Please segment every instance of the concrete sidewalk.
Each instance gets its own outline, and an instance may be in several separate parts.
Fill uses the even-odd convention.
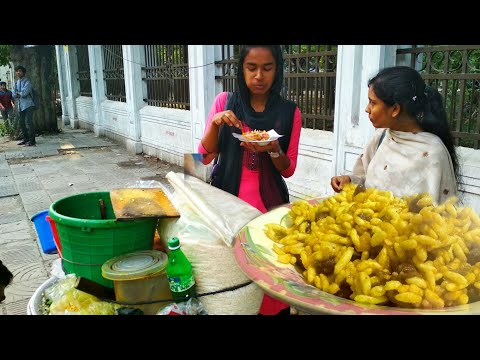
[[[37,212],[48,209],[53,201],[75,194],[96,191],[109,191],[113,189],[132,186],[139,180],[158,180],[170,188],[165,176],[169,171],[182,172],[183,168],[159,160],[148,156],[128,154],[124,146],[115,143],[108,139],[95,137],[93,133],[83,130],[72,130],[68,128],[62,128],[62,132],[54,135],[40,136],[36,138],[36,147],[17,146],[18,141],[11,141],[6,137],[0,138],[0,259],[14,274],[13,283],[5,289],[6,300],[0,306],[0,315],[25,315],[28,301],[36,289],[50,277],[51,264],[59,255],[47,255],[42,252],[33,223],[31,219]]]

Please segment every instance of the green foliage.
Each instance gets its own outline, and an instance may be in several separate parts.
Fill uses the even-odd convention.
[[[10,53],[13,46],[11,45],[0,45],[0,66],[8,66],[10,62]]]
[[[8,120],[1,123],[0,124],[0,137],[7,136],[12,140],[17,140],[21,138],[21,133],[20,128],[18,124],[18,114],[14,112],[13,111],[12,116],[12,117],[8,119]]]
[[[158,57],[159,65],[175,64],[176,65],[188,62],[187,61],[188,45],[155,45]]]
[[[422,64],[420,72],[423,74],[447,74],[451,75],[456,74],[461,78],[453,79],[433,79],[427,80],[427,83],[438,90],[443,97],[444,101],[444,107],[448,117],[452,131],[457,131],[463,133],[480,133],[480,127],[478,121],[478,114],[480,110],[480,84],[479,79],[468,79],[462,74],[478,75],[480,72],[480,49],[471,49],[466,51],[460,50],[444,50],[443,45],[425,45],[425,48],[435,48],[433,52],[420,53],[419,56]],[[479,145],[476,140],[461,138],[456,139],[456,145],[478,148]]]
[[[0,123],[0,135],[1,137],[5,136],[9,136],[12,133],[13,127],[8,120],[6,122]]]

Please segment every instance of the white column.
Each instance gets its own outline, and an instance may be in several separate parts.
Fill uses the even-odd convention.
[[[92,95],[93,104],[95,120],[94,129],[95,136],[104,136],[103,117],[103,113],[101,109],[101,103],[106,99],[104,87],[103,74],[103,65],[101,45],[88,45],[88,50],[90,70],[91,79]]]
[[[74,55],[74,51],[70,51],[74,48],[66,44],[64,47],[65,54],[66,74],[65,78],[68,91],[67,105],[69,108],[70,122],[71,128],[75,129],[79,127],[79,123],[76,105],[76,96],[74,92],[75,86],[73,82],[77,80],[74,78],[76,70],[72,68],[73,63],[72,60]]]
[[[189,79],[190,111],[192,118],[192,152],[196,154],[201,138],[202,138],[208,112],[212,104],[217,93],[215,78],[215,45],[188,45]]]
[[[142,153],[143,149],[141,141],[141,131],[140,116],[139,112],[140,108],[144,106],[143,97],[142,62],[143,64],[143,45],[123,45],[124,69],[124,75],[126,92],[127,114],[129,122],[129,132],[126,144],[127,150],[136,154]]]
[[[333,175],[338,175],[348,173],[352,170],[356,159],[375,130],[365,112],[368,101],[368,82],[381,68],[395,65],[396,46],[378,45],[340,45],[338,49],[334,127],[335,138],[334,143]]]
[[[60,95],[61,100],[62,118],[62,122],[64,126],[70,125],[69,113],[67,103],[67,97],[68,95],[66,85],[66,78],[65,74],[66,70],[65,67],[64,50],[63,45],[55,45],[56,57],[58,78]]]
[[[360,96],[355,85],[361,80],[362,52],[362,45],[339,45],[337,53],[335,96],[334,125],[334,140],[333,147],[334,151],[332,164],[333,171],[332,176],[342,174],[345,170],[346,145],[352,143],[352,133],[355,126],[359,125],[359,110]]]

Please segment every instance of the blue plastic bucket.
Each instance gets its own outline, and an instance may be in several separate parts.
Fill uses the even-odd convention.
[[[48,216],[49,209],[39,212],[32,217],[31,220],[34,224],[40,243],[42,250],[45,254],[57,253],[57,248],[55,244],[51,227],[50,223],[46,219],[47,214]]]

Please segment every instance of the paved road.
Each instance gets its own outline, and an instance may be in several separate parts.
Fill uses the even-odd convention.
[[[95,137],[93,133],[83,130],[73,130],[64,127],[60,134],[37,137],[37,145],[33,147],[18,146],[16,141],[11,141],[6,137],[0,138],[0,258],[14,274],[13,282],[5,291],[6,299],[0,306],[0,315],[25,315],[28,301],[34,292],[49,276],[52,263],[59,255],[47,255],[42,252],[31,217],[38,212],[47,209],[53,201],[75,194],[96,191],[109,191],[113,189],[133,186],[138,180],[157,180],[170,187],[164,177],[169,171],[182,172],[183,168],[160,161],[153,157],[129,154],[124,147],[104,138]]]

